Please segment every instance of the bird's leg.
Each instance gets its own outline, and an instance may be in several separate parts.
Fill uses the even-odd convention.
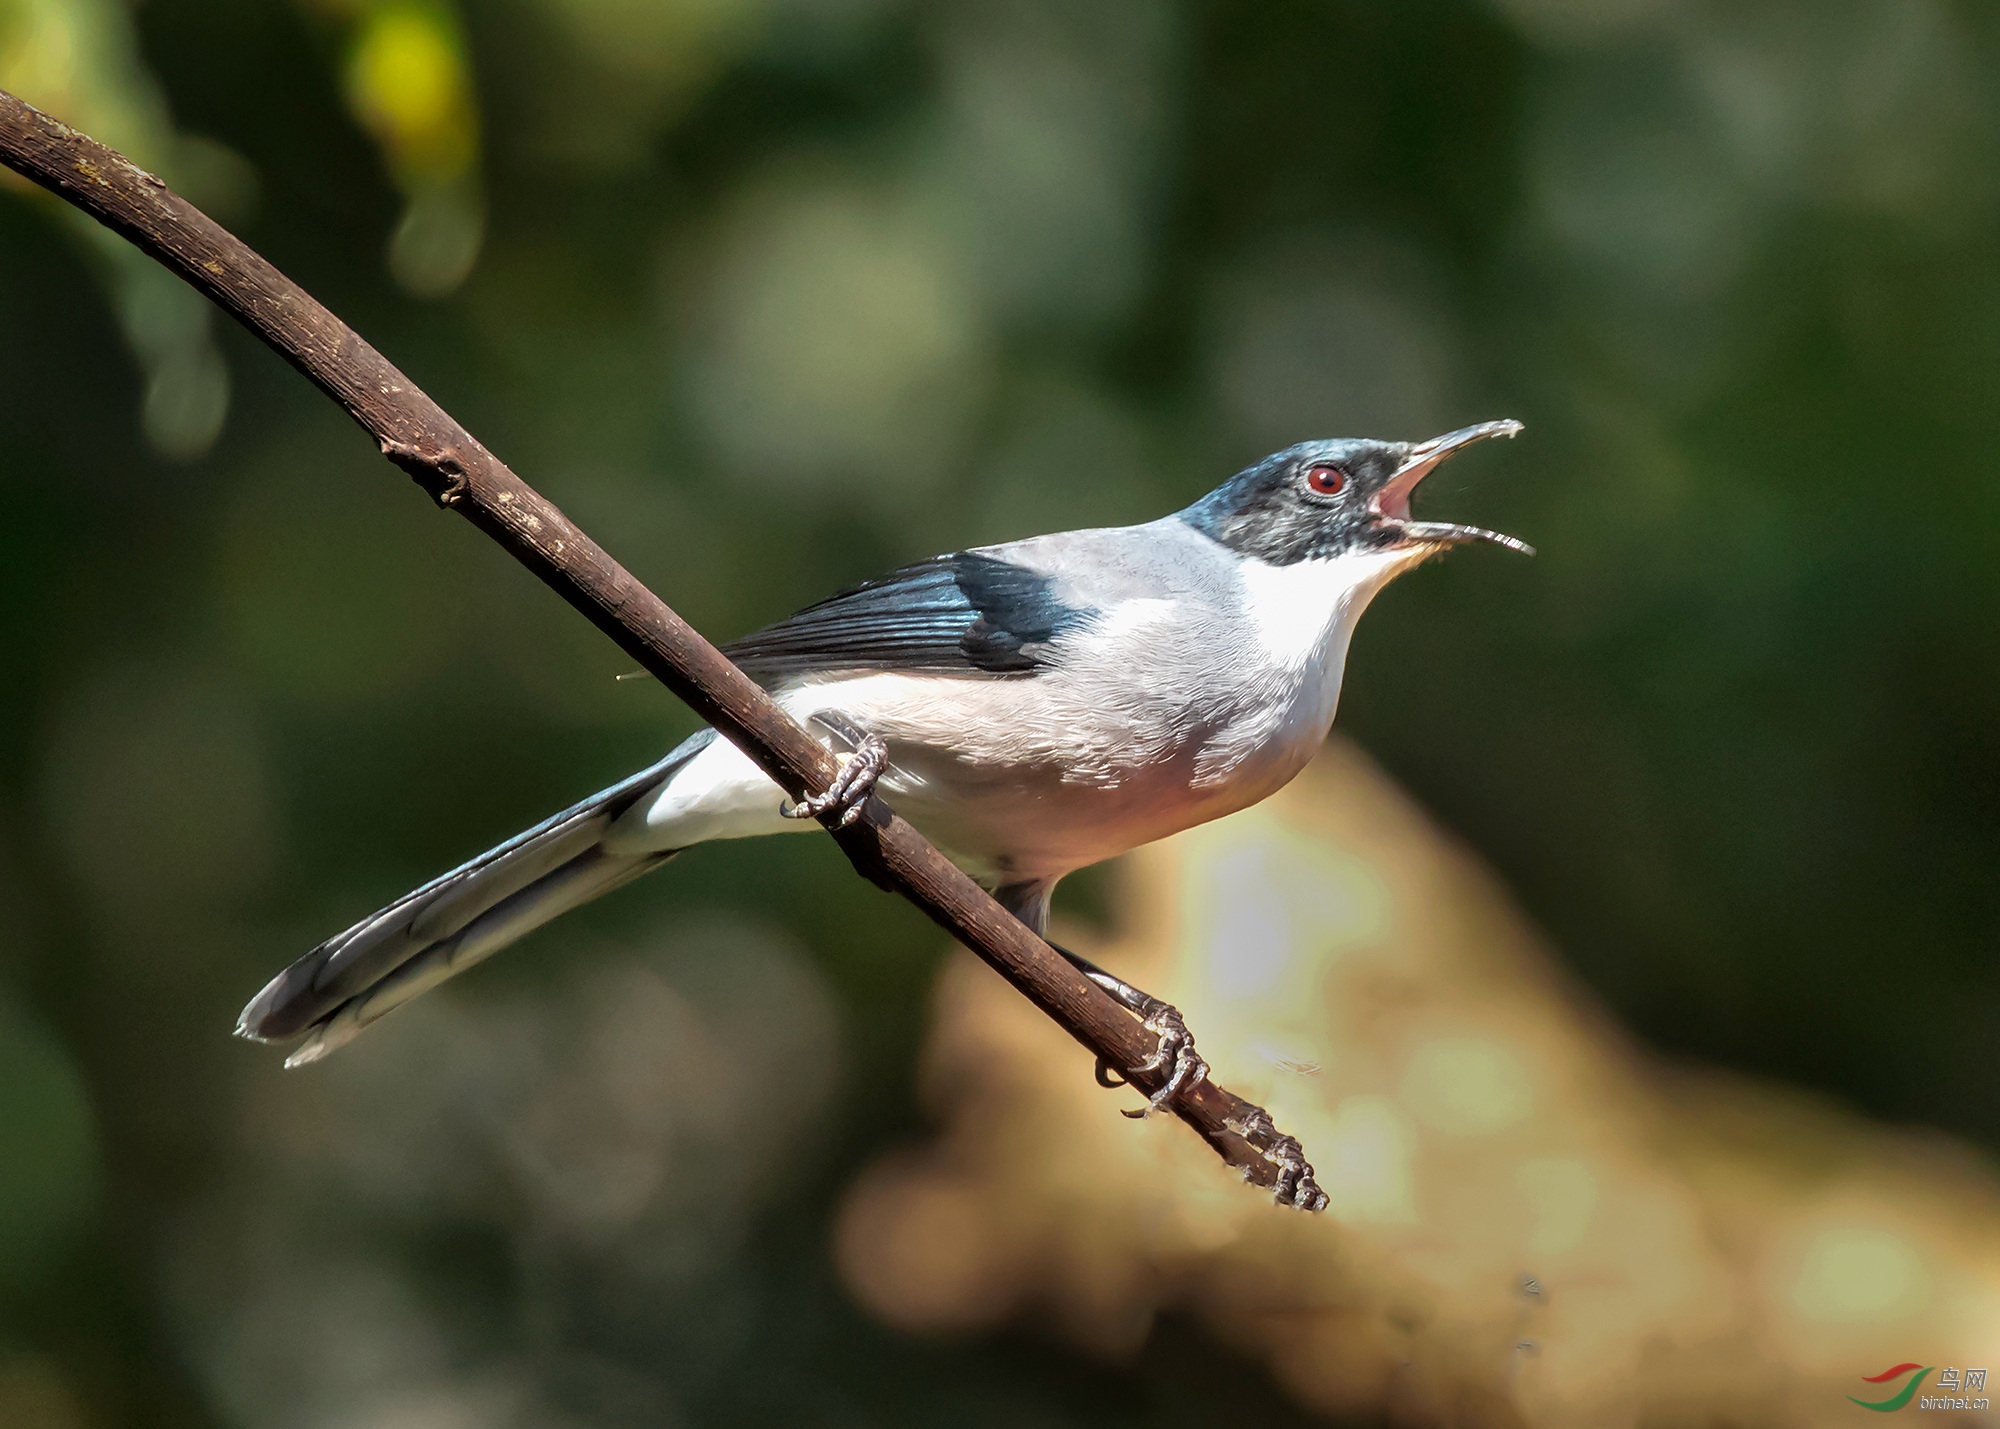
[[[837,827],[846,828],[857,820],[888,763],[888,748],[879,737],[862,731],[839,715],[826,711],[813,718],[850,744],[852,752],[835,752],[841,768],[826,792],[796,802],[781,802],[779,813],[784,817],[798,819],[818,818],[830,812],[839,812]]]
[[[1141,1111],[1127,1111],[1122,1114],[1136,1119],[1167,1107],[1180,1093],[1207,1078],[1209,1065],[1200,1057],[1182,1015],[1173,1006],[1111,974],[1081,956],[1051,941],[1050,945],[1087,978],[1140,1018],[1143,1026],[1160,1039],[1154,1055],[1142,1068],[1149,1071],[1171,1064],[1172,1071],[1159,1091],[1150,1098],[1148,1107]],[[1127,1084],[1101,1057],[1095,1070],[1099,1084],[1108,1088]]]

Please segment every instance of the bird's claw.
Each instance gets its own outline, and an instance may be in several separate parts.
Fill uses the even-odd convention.
[[[1143,1070],[1156,1070],[1171,1062],[1172,1070],[1166,1082],[1150,1099],[1148,1108],[1138,1113],[1126,1112],[1128,1116],[1141,1117],[1166,1108],[1184,1091],[1196,1086],[1208,1076],[1209,1066],[1196,1049],[1193,1037],[1180,1013],[1171,1004],[1159,1003],[1141,1024],[1160,1038],[1154,1055],[1144,1066]]]
[[[1159,1038],[1155,1053],[1137,1069],[1151,1072],[1171,1063],[1172,1069],[1167,1080],[1149,1099],[1148,1106],[1142,1110],[1121,1112],[1127,1117],[1139,1119],[1169,1107],[1180,1094],[1198,1084],[1208,1076],[1209,1066],[1196,1050],[1193,1038],[1178,1010],[1169,1004],[1148,997],[1145,1006],[1132,1009],[1142,1014],[1142,1025]],[[1096,1079],[1101,1087],[1114,1088],[1130,1084],[1129,1080],[1100,1058],[1096,1068]]]
[[[1316,1183],[1314,1169],[1305,1159],[1302,1146],[1295,1137],[1278,1132],[1266,1111],[1254,1105],[1241,1120],[1229,1123],[1230,1127],[1250,1143],[1266,1161],[1279,1169],[1273,1188],[1275,1203],[1310,1212],[1323,1211],[1329,1200],[1327,1193]]]
[[[1153,1072],[1171,1064],[1171,1072],[1159,1091],[1150,1096],[1148,1106],[1140,1111],[1128,1111],[1123,1114],[1136,1119],[1169,1107],[1175,1099],[1208,1077],[1209,1065],[1200,1057],[1182,1015],[1173,1006],[1095,965],[1058,944],[1050,944],[1090,980],[1140,1020],[1142,1025],[1159,1039],[1153,1055],[1134,1070]],[[1114,1088],[1130,1084],[1124,1074],[1100,1057],[1095,1074],[1100,1087]]]
[[[888,748],[879,737],[869,734],[859,739],[853,752],[836,754],[841,768],[826,791],[792,803],[781,804],[779,813],[784,817],[798,819],[818,818],[836,811],[840,814],[835,827],[846,828],[858,819],[888,763]]]

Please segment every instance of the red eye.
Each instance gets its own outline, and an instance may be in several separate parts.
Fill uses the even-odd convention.
[[[1307,483],[1314,492],[1325,495],[1332,495],[1340,492],[1344,484],[1345,477],[1343,472],[1335,466],[1322,464],[1310,467],[1306,473]]]

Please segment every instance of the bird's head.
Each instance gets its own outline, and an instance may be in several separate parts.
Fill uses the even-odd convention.
[[[1482,423],[1414,444],[1357,438],[1306,441],[1274,454],[1238,474],[1180,514],[1190,524],[1237,553],[1277,566],[1363,554],[1407,552],[1415,559],[1454,544],[1483,540],[1531,554],[1532,548],[1512,537],[1470,526],[1414,520],[1409,498],[1422,479],[1455,452],[1484,438],[1516,435],[1523,424],[1508,419]]]

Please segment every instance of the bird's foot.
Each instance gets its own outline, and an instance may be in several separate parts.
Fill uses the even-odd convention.
[[[1149,1100],[1148,1107],[1140,1111],[1125,1111],[1124,1115],[1137,1119],[1168,1107],[1181,1092],[1198,1084],[1208,1076],[1209,1066],[1196,1050],[1193,1037],[1180,1013],[1172,1005],[1152,999],[1154,1006],[1141,1024],[1160,1038],[1153,1059],[1144,1065],[1144,1070],[1156,1070],[1171,1063],[1172,1069],[1167,1081]]]
[[[835,753],[841,769],[825,793],[810,796],[795,803],[785,802],[780,807],[781,816],[797,819],[819,818],[832,812],[840,815],[834,827],[846,828],[858,819],[888,763],[888,748],[880,738],[871,734],[860,734],[851,753]]]
[[[1173,1006],[1116,977],[1059,944],[1049,944],[1089,979],[1134,1014],[1160,1039],[1153,1057],[1134,1070],[1153,1071],[1172,1065],[1167,1080],[1141,1111],[1123,1111],[1123,1115],[1137,1119],[1170,1107],[1175,1099],[1207,1079],[1211,1068],[1199,1054],[1183,1017]],[[1265,1109],[1239,1101],[1240,1114],[1225,1124],[1276,1172],[1272,1185],[1276,1203],[1311,1212],[1323,1211],[1330,1201],[1296,1138],[1279,1132]],[[1127,1077],[1100,1058],[1095,1069],[1097,1082],[1108,1089],[1129,1085]],[[1244,1178],[1252,1179],[1247,1166]]]
[[[1207,1078],[1210,1068],[1196,1050],[1194,1039],[1179,1011],[1172,1005],[1128,983],[1060,945],[1050,944],[1091,981],[1140,1018],[1143,1026],[1159,1038],[1155,1053],[1138,1070],[1153,1071],[1172,1065],[1166,1083],[1150,1097],[1147,1108],[1122,1114],[1137,1119],[1169,1107],[1178,1096]],[[1101,1086],[1112,1088],[1129,1084],[1125,1078],[1101,1058],[1096,1067],[1096,1079]]]
[[[1227,1124],[1250,1144],[1265,1160],[1277,1168],[1277,1178],[1273,1184],[1274,1202],[1313,1212],[1322,1211],[1328,1203],[1327,1193],[1317,1184],[1313,1167],[1305,1160],[1302,1147],[1296,1138],[1278,1132],[1268,1113],[1260,1107],[1251,1106],[1241,1119]]]

